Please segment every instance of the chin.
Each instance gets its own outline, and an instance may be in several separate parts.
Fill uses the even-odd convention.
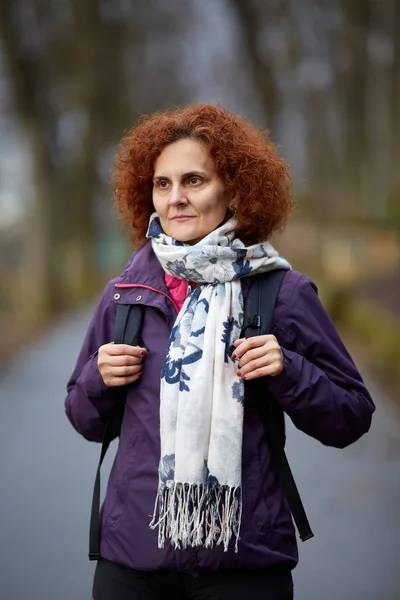
[[[196,232],[192,232],[184,233],[181,231],[177,231],[171,230],[168,234],[169,236],[178,241],[184,243],[189,243],[187,244],[195,243],[191,240],[196,240],[197,241],[202,238],[199,238],[199,234],[196,234]]]

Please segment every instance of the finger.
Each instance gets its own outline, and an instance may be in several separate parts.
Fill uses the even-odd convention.
[[[241,342],[236,348],[232,355],[232,359],[239,358],[249,350],[263,345],[265,344],[269,336],[266,335],[262,336],[257,336],[248,338]]]
[[[142,372],[138,373],[138,374],[127,377],[115,377],[108,379],[105,380],[106,385],[110,387],[117,387],[121,386],[128,385],[137,381],[141,377],[142,373]]]
[[[111,367],[113,368],[108,371],[108,376],[111,378],[125,377],[129,377],[141,373],[143,369],[143,365],[141,365],[129,366]]]
[[[274,360],[270,360],[267,356],[264,355],[259,358],[251,361],[244,365],[238,369],[238,374],[241,378],[247,375],[253,371],[258,369],[263,368],[271,364]]]
[[[242,355],[240,359],[238,365],[240,369],[250,362],[261,358],[268,353],[268,349],[264,345],[257,348],[254,348],[249,350]]]
[[[252,370],[248,373],[242,374],[243,379],[248,380],[256,379],[257,378],[267,376],[275,376],[279,375],[282,371],[282,364],[274,362],[274,363]]]
[[[129,367],[142,364],[142,357],[127,355],[118,355],[114,356],[106,355],[103,360],[99,360],[101,364],[102,362],[105,366],[114,368],[115,367]]]
[[[133,346],[125,344],[108,344],[107,347],[107,353],[112,356],[129,355],[131,356],[142,357],[148,354],[148,349],[138,346]]]
[[[247,374],[262,367],[274,364],[278,365],[278,369],[283,365],[283,359],[282,352],[280,348],[274,348],[269,350],[265,353],[265,345],[263,348],[256,350],[252,350],[246,353],[239,363],[239,367],[239,371],[241,375]],[[258,351],[259,356],[255,357],[251,360],[245,362],[246,358],[252,353],[257,354]],[[240,364],[242,361],[246,363],[242,365]]]
[[[232,355],[232,359],[239,358],[245,354],[245,353],[254,348],[258,348],[262,346],[265,346],[267,350],[272,350],[270,349],[276,348],[280,349],[280,346],[275,336],[271,334],[266,334],[268,335],[263,335],[251,337],[244,340],[235,350]]]
[[[232,343],[236,347],[242,343],[247,338],[240,338]]]

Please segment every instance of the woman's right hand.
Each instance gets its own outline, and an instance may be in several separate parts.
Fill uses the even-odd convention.
[[[147,355],[148,351],[144,348],[137,346],[132,346],[124,344],[114,344],[113,342],[101,346],[98,351],[98,358],[97,363],[99,371],[104,382],[109,387],[126,385],[134,382],[138,380],[142,374],[143,370],[143,358]]]

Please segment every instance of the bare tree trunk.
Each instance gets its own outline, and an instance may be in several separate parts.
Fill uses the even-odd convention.
[[[394,192],[399,198],[400,192],[400,171],[399,167],[400,163],[400,0],[393,0],[393,58],[391,74],[391,97],[392,129],[392,162],[393,184]]]
[[[3,45],[6,66],[10,79],[13,108],[19,120],[23,132],[30,146],[34,184],[34,212],[27,221],[26,275],[24,281],[30,293],[25,295],[24,313],[28,321],[39,324],[46,320],[59,304],[57,268],[55,257],[55,248],[57,236],[56,223],[53,218],[54,210],[54,169],[46,144],[48,138],[44,115],[37,101],[38,91],[38,81],[35,65],[21,49],[20,40],[12,20],[11,3],[7,1],[0,3],[0,33]]]
[[[366,133],[367,128],[366,119],[366,106],[369,63],[368,56],[368,40],[371,18],[370,0],[354,0],[350,2],[342,0],[342,8],[345,19],[345,41],[349,63],[346,75],[343,81],[344,87],[343,110],[346,117],[344,134],[345,138],[344,158],[347,177],[348,201],[351,212],[358,213],[362,210],[361,203],[364,179],[364,170],[368,160],[368,139]]]
[[[277,135],[277,122],[280,100],[280,95],[270,57],[261,54],[260,49],[260,36],[263,32],[262,27],[261,18],[266,9],[259,10],[251,0],[232,0],[232,4],[242,26],[246,46],[254,76],[257,91],[265,108],[268,126],[274,137]]]
[[[97,236],[95,220],[96,206],[101,200],[100,190],[104,189],[104,184],[99,174],[99,156],[116,142],[121,130],[128,122],[127,114],[126,81],[122,58],[126,49],[127,25],[121,21],[107,22],[102,20],[99,10],[99,0],[71,0],[75,25],[74,46],[72,69],[74,73],[73,89],[71,103],[84,115],[86,126],[71,162],[66,188],[70,205],[69,239],[74,242],[66,245],[72,252],[66,254],[72,258],[66,266],[71,294],[76,299],[86,298],[97,286],[96,269],[94,263],[94,249]],[[109,202],[112,195],[110,187]]]
[[[102,37],[102,29],[98,12],[98,0],[88,0],[83,3],[78,0],[71,0],[74,19],[74,47],[68,58],[70,62],[69,67],[74,74],[71,90],[71,104],[82,115],[85,127],[75,149],[67,175],[66,189],[70,208],[69,214],[67,247],[68,249],[66,270],[72,301],[84,298],[90,294],[95,286],[94,247],[96,236],[94,220],[94,206],[99,186],[99,177],[96,169],[98,157],[102,149],[101,133],[105,124],[99,123],[99,110],[103,101],[102,94],[99,84],[99,61],[98,56],[105,41]],[[108,117],[112,120],[112,114]]]

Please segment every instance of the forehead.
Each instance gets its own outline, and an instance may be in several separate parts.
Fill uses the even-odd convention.
[[[204,171],[212,171],[216,168],[215,163],[206,145],[196,140],[190,139],[184,139],[171,143],[165,147],[157,159],[154,166],[154,175],[191,172],[197,169]]]

